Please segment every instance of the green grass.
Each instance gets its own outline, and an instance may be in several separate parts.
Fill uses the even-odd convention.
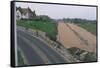
[[[18,49],[18,64],[19,66],[24,65],[24,60],[22,56],[20,51]]]
[[[95,35],[96,35],[96,23],[78,23],[78,25],[90,32]]]
[[[46,32],[46,34],[50,39],[55,40],[56,40],[57,30],[57,24],[55,23],[53,23],[49,21],[44,21],[38,20],[40,21],[30,20],[18,20],[17,23],[18,26],[22,26],[28,28],[40,30],[44,32]]]

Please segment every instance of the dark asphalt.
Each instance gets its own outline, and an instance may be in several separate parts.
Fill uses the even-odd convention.
[[[17,30],[17,38],[18,48],[19,46],[21,50],[22,50],[25,57],[28,63],[28,65],[38,65],[45,64],[45,63],[41,57],[40,58],[40,54],[39,56],[36,51],[30,46],[29,47],[30,44],[26,42],[23,38],[23,37],[28,40],[32,43],[33,43],[33,46],[35,46],[39,48],[47,57],[50,61],[52,65],[53,64],[61,63],[65,63],[67,62],[63,59],[65,58],[63,58],[55,51],[48,46],[43,42],[40,40],[36,38],[31,35],[30,35],[25,31]]]

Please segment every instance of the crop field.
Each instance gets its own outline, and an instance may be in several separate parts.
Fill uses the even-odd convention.
[[[96,26],[97,28],[96,23],[78,23],[79,26],[85,29],[90,32],[96,36]]]

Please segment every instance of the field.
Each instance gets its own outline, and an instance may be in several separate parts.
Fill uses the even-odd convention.
[[[79,26],[85,29],[95,35],[96,35],[96,23],[78,23]]]
[[[55,40],[56,40],[57,30],[57,24],[49,21],[45,21],[39,20],[40,21],[30,20],[17,20],[17,24],[18,26],[22,26],[26,28],[27,30],[28,28],[44,31],[42,32],[46,32],[46,34],[50,39]]]
[[[75,24],[60,22],[59,21],[58,28],[58,33],[57,40],[67,48],[76,47],[81,49],[84,50],[91,52],[96,52],[96,36],[92,34],[86,30],[80,27]]]

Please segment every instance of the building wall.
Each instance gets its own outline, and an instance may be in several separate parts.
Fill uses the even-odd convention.
[[[17,20],[21,19],[21,14],[19,10],[17,10],[16,13],[16,18]]]
[[[24,19],[28,19],[29,17],[28,13],[24,14],[23,13],[21,18]]]

